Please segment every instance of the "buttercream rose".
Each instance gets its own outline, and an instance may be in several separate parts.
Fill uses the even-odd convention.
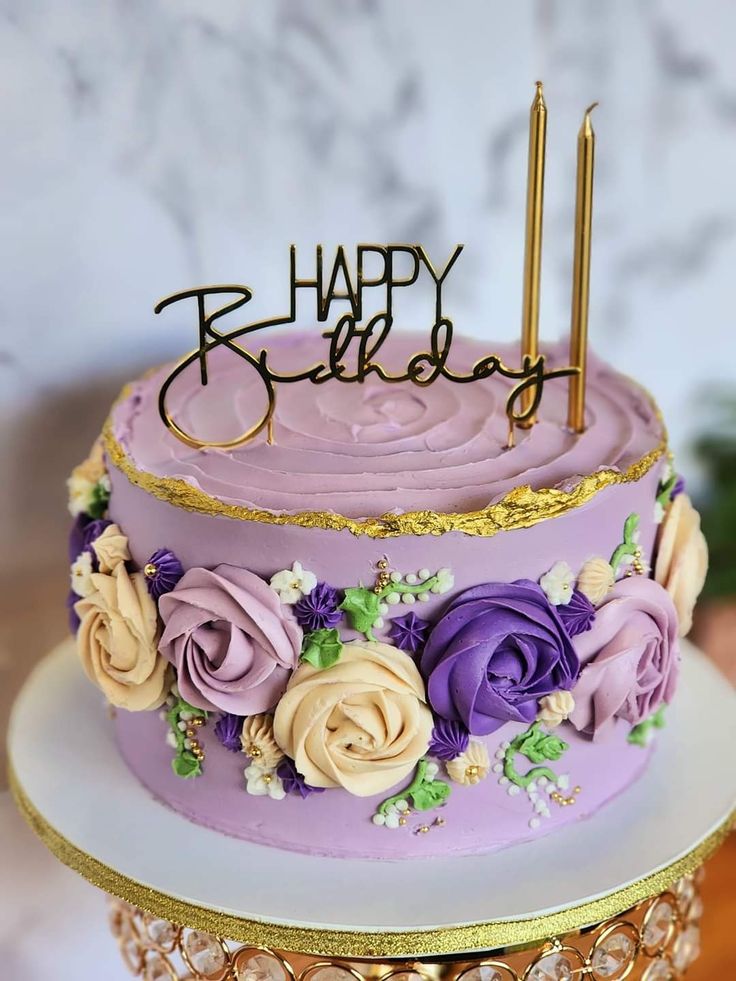
[[[164,657],[177,667],[177,681],[182,697],[196,707],[247,716],[272,709],[285,689],[291,671],[296,665],[301,651],[302,631],[267,584],[251,572],[229,565],[220,565],[213,572],[199,567],[188,570],[173,589],[159,598],[159,611],[165,626],[159,648]]]
[[[158,623],[155,605],[148,594],[143,575],[138,573],[129,574],[121,562],[111,575],[91,573],[92,592],[75,603],[75,610],[80,620],[77,636],[77,649],[85,671],[90,679],[97,684],[112,704],[133,711],[155,708],[165,699],[169,685],[168,664],[157,652]]]
[[[680,636],[685,636],[691,629],[694,606],[704,584],[708,566],[708,551],[706,541],[700,527],[700,517],[687,495],[682,492],[668,506],[659,532],[654,573],[654,579],[665,588],[672,598],[678,615]]]
[[[327,670],[320,670],[305,662],[297,669],[276,709],[274,720],[274,734],[276,741],[310,786],[323,788],[342,787],[355,796],[369,796],[383,792],[406,778],[427,750],[433,727],[432,715],[425,701],[424,683],[415,664],[405,653],[387,644],[355,641],[344,645],[338,662]]]
[[[436,712],[444,718],[461,721],[473,735],[490,734],[508,721],[531,723],[537,716],[539,698],[556,691],[572,689],[578,674],[578,658],[558,613],[539,585],[526,579],[511,583],[494,583],[477,586],[458,596],[430,634],[421,661],[421,668],[427,682],[429,700]]]
[[[618,581],[599,609],[591,629],[575,638],[574,643],[581,661],[585,665],[573,693],[575,707],[569,719],[576,728],[597,739],[605,736],[618,717],[635,725],[647,718],[663,704],[671,702],[676,686],[679,669],[679,653],[676,612],[672,600],[662,586],[648,578],[637,576]]]

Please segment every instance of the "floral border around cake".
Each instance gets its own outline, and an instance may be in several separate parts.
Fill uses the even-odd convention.
[[[581,790],[558,766],[569,746],[559,734],[568,725],[592,741],[605,740],[619,719],[630,725],[629,743],[643,747],[664,723],[664,709],[673,697],[679,673],[679,637],[688,631],[707,567],[707,550],[696,512],[669,464],[664,468],[653,507],[659,531],[651,561],[638,542],[639,514],[629,514],[612,556],[590,556],[576,572],[560,559],[536,582],[484,583],[454,594],[454,576],[449,568],[404,573],[391,568],[388,557],[378,559],[373,583],[338,586],[321,581],[297,559],[267,580],[233,565],[186,569],[164,541],[140,569],[132,563],[126,535],[107,515],[110,487],[100,441],[68,480],[71,515],[69,614],[83,668],[112,705],[130,711],[160,710],[176,776],[189,779],[205,773],[204,729],[209,725],[224,749],[245,755],[243,777],[246,793],[279,801],[289,794],[303,799],[337,787],[357,797],[384,797],[371,815],[376,828],[404,828],[410,813],[442,807],[454,786],[472,787],[492,775],[510,796],[525,794],[530,805],[529,827],[535,830],[550,813],[550,803],[570,805]],[[487,738],[511,721],[524,728],[490,755]],[[420,615],[431,594],[448,596],[448,603],[434,621]]]

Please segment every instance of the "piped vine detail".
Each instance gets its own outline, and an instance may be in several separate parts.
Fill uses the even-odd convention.
[[[345,589],[345,596],[339,608],[346,613],[350,626],[370,641],[376,641],[374,631],[384,626],[384,616],[389,613],[389,608],[400,603],[410,605],[417,600],[422,601],[429,599],[430,594],[441,594],[449,591],[454,586],[454,577],[449,569],[444,568],[431,575],[428,570],[422,570],[418,573],[404,576],[399,572],[388,572],[385,568],[381,568],[374,587],[358,586]]]
[[[543,778],[556,783],[559,776],[547,765],[536,765],[523,774],[516,769],[516,756],[523,756],[533,764],[541,764],[545,761],[558,761],[568,749],[568,744],[558,737],[544,732],[540,722],[535,722],[525,731],[517,735],[510,743],[504,754],[503,771],[506,778],[512,783],[525,790],[531,783]]]
[[[377,808],[377,814],[385,816],[399,804],[399,810],[406,810],[400,805],[411,802],[417,811],[427,811],[444,803],[450,795],[451,787],[445,781],[436,779],[435,774],[437,769],[436,765],[432,765],[428,759],[424,758],[419,761],[414,777],[409,786],[399,793],[383,801]]]
[[[175,751],[171,766],[174,773],[181,778],[188,779],[200,776],[203,772],[202,763],[204,759],[204,751],[198,739],[198,731],[206,722],[208,713],[191,705],[179,696],[171,695],[167,701],[165,716],[171,730],[167,740]]]

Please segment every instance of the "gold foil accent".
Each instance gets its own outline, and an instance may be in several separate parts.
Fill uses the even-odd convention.
[[[548,938],[575,931],[620,915],[632,907],[669,889],[682,877],[693,874],[719,847],[736,824],[736,808],[704,839],[671,864],[607,895],[555,912],[523,919],[482,922],[450,927],[419,930],[383,932],[306,927],[253,919],[223,912],[172,896],[131,878],[86,853],[59,833],[36,808],[20,784],[11,764],[9,770],[10,788],[21,814],[39,838],[59,860],[99,888],[149,914],[183,926],[249,945],[295,951],[325,957],[396,959],[411,957],[459,954],[466,951],[482,951],[542,943]]]
[[[497,502],[482,509],[463,513],[447,513],[424,510],[356,519],[328,511],[309,511],[287,514],[226,503],[179,478],[157,476],[136,467],[114,435],[110,417],[103,427],[103,442],[111,464],[126,476],[129,481],[162,501],[185,510],[272,525],[343,531],[378,539],[402,536],[439,535],[455,532],[477,537],[491,537],[500,532],[530,527],[544,520],[560,516],[587,503],[601,490],[614,485],[635,482],[642,478],[667,451],[667,435],[659,411],[653,406],[662,426],[662,439],[656,447],[623,471],[607,468],[582,477],[571,489],[543,488],[534,491],[529,484],[516,487]]]

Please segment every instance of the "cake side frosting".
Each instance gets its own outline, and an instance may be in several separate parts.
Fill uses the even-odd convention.
[[[74,513],[72,612],[82,664],[118,711],[117,734],[127,763],[154,794],[193,820],[233,835],[300,851],[385,858],[480,852],[517,843],[592,813],[631,782],[648,762],[650,742],[676,689],[679,662],[678,633],[685,632],[705,571],[706,552],[695,511],[664,456],[664,431],[655,406],[638,386],[595,361],[591,371],[588,430],[578,437],[564,430],[565,383],[549,383],[542,419],[506,451],[505,384],[498,379],[462,386],[441,381],[427,389],[366,381],[363,385],[285,386],[278,396],[273,447],[260,438],[236,451],[192,450],[175,440],[157,417],[157,374],[135,384],[113,410],[105,463],[100,446],[71,481]],[[475,508],[502,517],[471,533],[409,534],[400,523],[390,528],[374,516],[461,513]],[[217,404],[235,404],[238,425],[245,420],[248,392],[224,361],[212,377]],[[174,397],[181,419],[204,435],[208,419],[201,392],[184,385]],[[301,365],[312,360],[319,341],[295,333],[282,353]],[[148,489],[140,474],[198,490],[196,502]],[[304,512],[342,517],[347,525],[299,523]],[[472,362],[484,351],[465,341],[452,354]],[[416,349],[412,339],[398,338],[397,359]],[[425,532],[448,526],[417,524]]]

